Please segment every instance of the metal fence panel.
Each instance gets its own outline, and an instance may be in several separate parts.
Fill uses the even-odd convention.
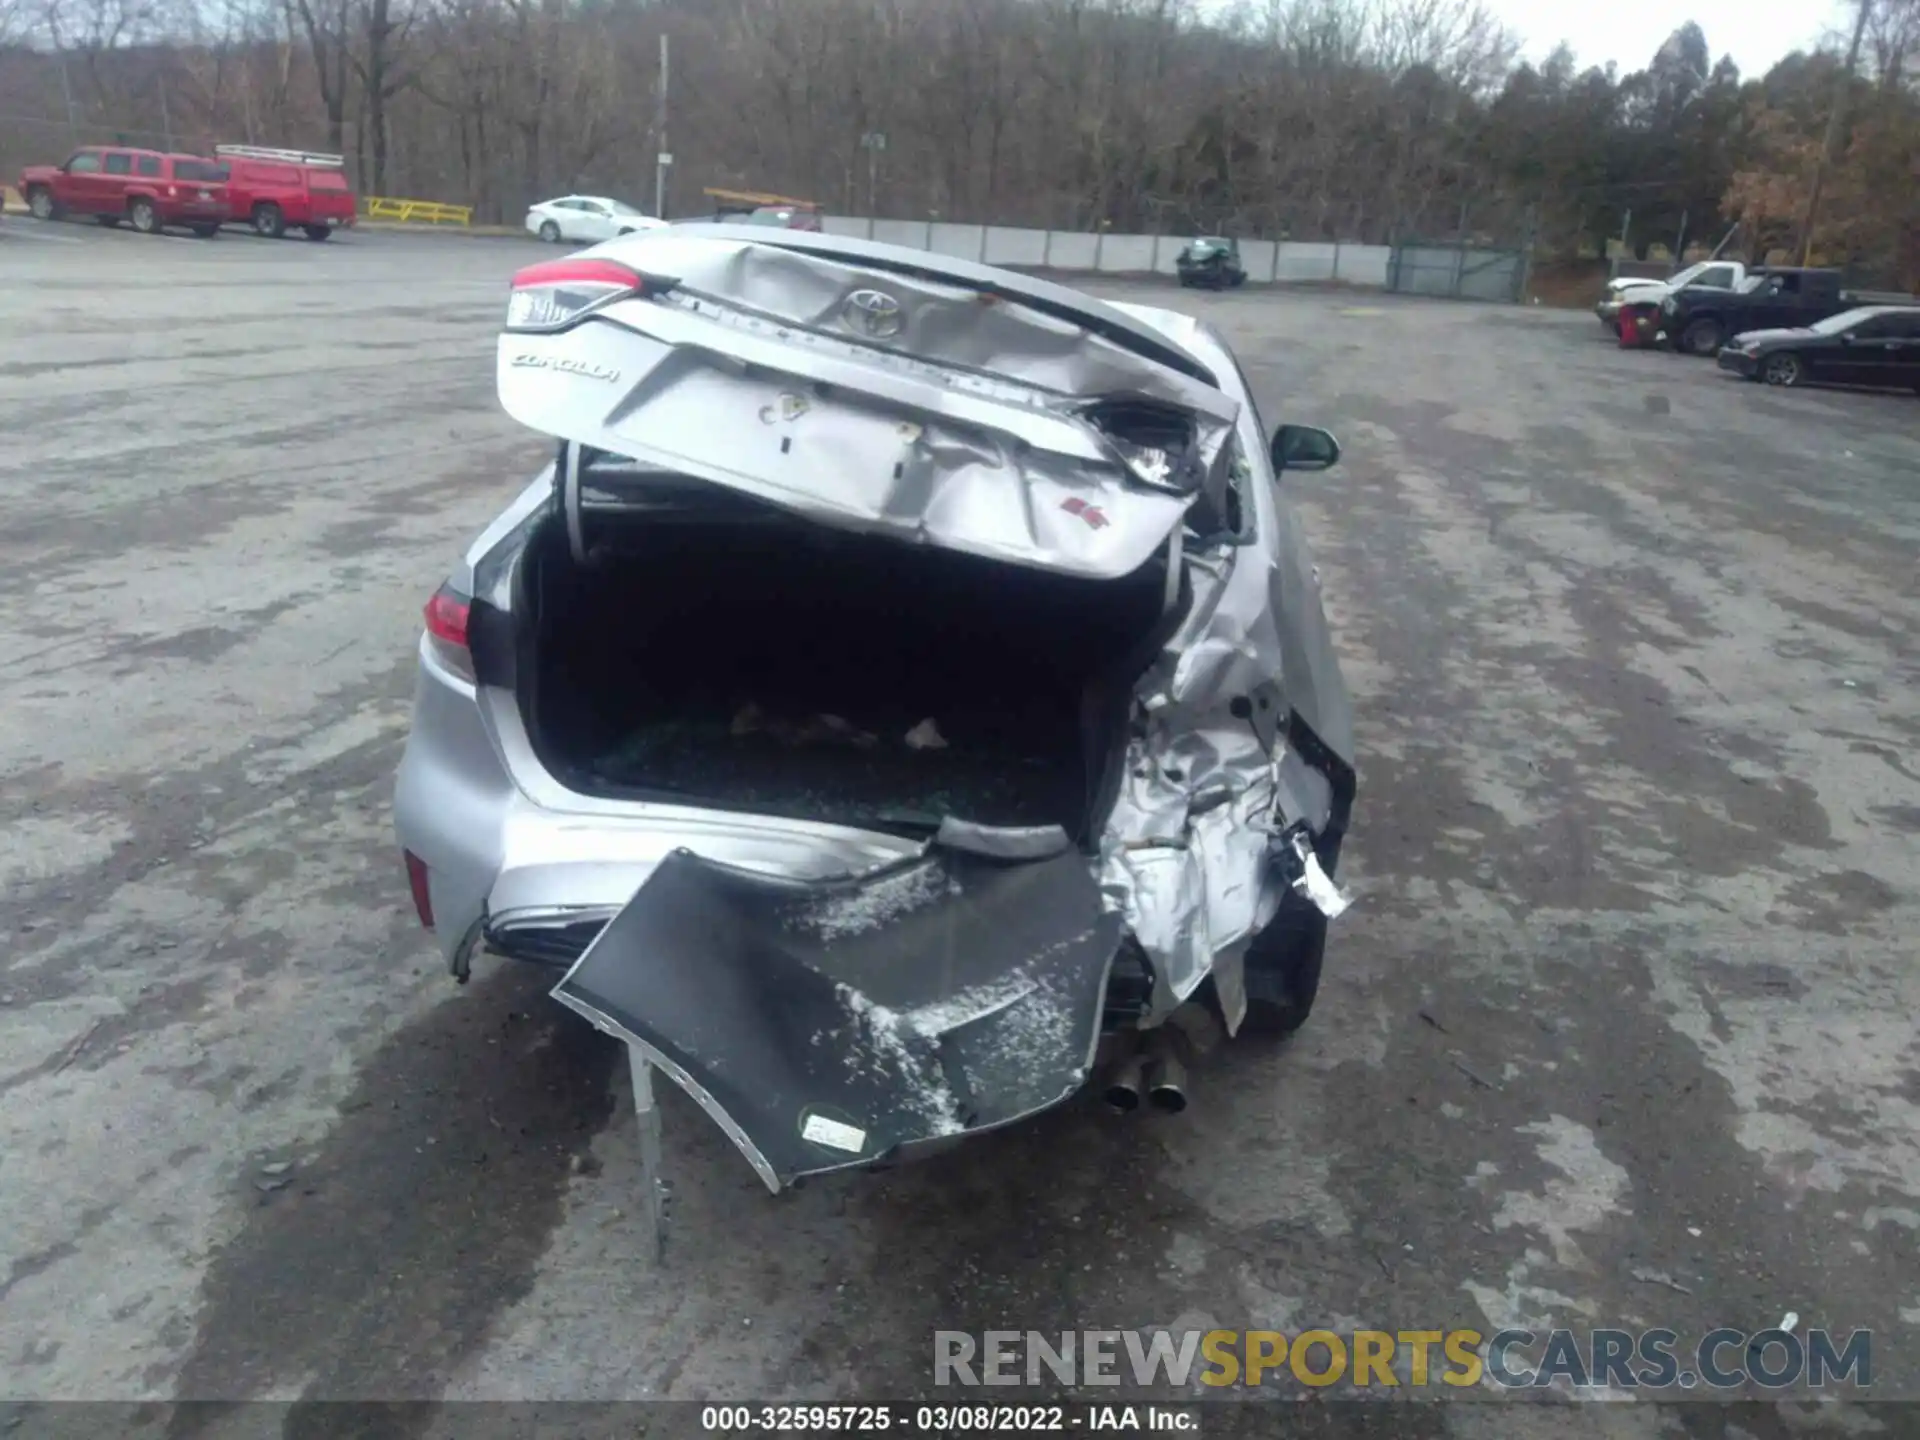
[[[1455,245],[1409,244],[1396,247],[1389,268],[1389,288],[1399,293],[1454,298],[1518,302],[1525,272],[1525,252],[1509,249],[1482,249]]]
[[[1048,232],[1044,230],[1008,227],[987,227],[985,241],[986,247],[985,262],[994,265],[1039,267],[1047,260]]]
[[[1335,279],[1349,284],[1384,288],[1388,285],[1390,266],[1393,254],[1392,247],[1381,245],[1354,245],[1342,244],[1337,247]]]
[[[1457,295],[1461,298],[1512,303],[1519,299],[1523,257],[1519,251],[1469,251],[1465,252]]]
[[[1191,235],[1105,234],[919,220],[895,220],[828,214],[822,224],[827,233],[902,245],[984,263],[1036,269],[1095,270],[1105,273],[1176,274],[1176,259]],[[1416,245],[1401,247],[1247,239],[1240,242],[1242,263],[1252,283],[1337,281],[1359,286],[1401,289],[1407,293],[1507,300],[1519,283],[1514,251],[1462,252],[1458,246]],[[1481,264],[1490,255],[1497,263]]]
[[[923,221],[902,221],[875,218],[872,223],[871,238],[875,241],[926,249],[928,238],[928,223]]]
[[[981,260],[986,228],[980,225],[936,222],[931,225],[927,248],[939,254],[975,261]]]
[[[1285,282],[1326,281],[1333,279],[1337,247],[1330,243],[1286,242],[1280,246],[1272,279]]]
[[[1265,283],[1271,280],[1275,271],[1278,252],[1285,247],[1271,241],[1246,240],[1240,243],[1241,263],[1253,283]]]
[[[1398,293],[1444,297],[1453,297],[1457,288],[1462,251],[1457,248],[1402,246],[1396,249],[1392,265],[1390,288]]]
[[[1096,235],[1086,232],[1052,231],[1050,235],[1046,265],[1056,269],[1093,270],[1096,264]]]
[[[1099,247],[1098,269],[1105,272],[1135,273],[1150,272],[1154,267],[1155,236],[1111,233],[1104,236]]]

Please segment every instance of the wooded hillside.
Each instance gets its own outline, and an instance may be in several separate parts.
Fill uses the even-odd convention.
[[[1717,235],[1739,217],[1774,244],[1793,245],[1837,96],[1848,34],[1830,51],[1790,56],[1764,76],[1742,77],[1693,24],[1648,40],[1648,65],[1630,74],[1582,67],[1563,49],[1539,67],[1515,63],[1516,42],[1470,0],[1287,0],[1203,17],[1190,0],[144,0],[0,0],[0,164],[59,159],[75,139],[204,148],[219,139],[337,149],[348,155],[362,192],[474,203],[483,218],[515,219],[528,201],[575,189],[618,194],[652,208],[660,35],[671,36],[669,214],[699,210],[702,185],[733,185],[814,197],[837,211],[1020,224],[1374,241],[1465,232],[1512,242],[1534,232],[1543,254],[1595,253],[1630,211],[1632,248]],[[1920,0],[1871,0],[1814,239],[1818,257],[1920,282]]]

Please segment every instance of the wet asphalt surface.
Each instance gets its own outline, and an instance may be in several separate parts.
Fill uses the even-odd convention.
[[[544,252],[518,241],[359,234],[334,243],[161,240],[8,218],[0,243],[0,618],[0,1397],[9,1400],[844,1398],[925,1393],[935,1329],[1647,1326],[1872,1328],[1876,1394],[1920,1398],[1920,1143],[1914,926],[1920,911],[1919,403],[1913,396],[1760,390],[1684,358],[1616,351],[1589,316],[1297,291],[1186,298],[1235,340],[1266,418],[1329,425],[1348,448],[1339,470],[1293,478],[1359,711],[1360,797],[1342,871],[1361,901],[1335,928],[1319,1010],[1290,1044],[1233,1043],[1200,1065],[1185,1115],[1110,1118],[1089,1102],[904,1171],[848,1177],[773,1200],[689,1101],[664,1097],[670,1235],[664,1269],[647,1262],[622,1057],[547,999],[541,976],[492,963],[457,990],[413,922],[388,820],[421,605],[463,547],[545,454],[496,409],[491,350],[506,275]],[[1660,1417],[1649,1406],[1290,1406],[1301,1432],[1440,1437],[1824,1434],[1798,1407]],[[262,1412],[147,1405],[127,1428],[175,1437],[255,1433]],[[385,1416],[378,1434],[474,1433],[430,1405]]]

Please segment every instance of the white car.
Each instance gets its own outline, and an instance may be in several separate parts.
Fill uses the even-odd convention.
[[[1747,277],[1747,268],[1739,262],[1719,261],[1702,261],[1689,266],[1664,280],[1646,277],[1621,277],[1608,281],[1605,294],[1594,309],[1602,324],[1611,332],[1617,328],[1621,311],[1628,306],[1656,305],[1676,291],[1689,285],[1729,290],[1737,289]]]
[[[542,202],[529,208],[525,223],[528,231],[547,243],[581,242],[591,244],[643,230],[662,227],[665,223],[621,201],[607,197],[574,195]]]

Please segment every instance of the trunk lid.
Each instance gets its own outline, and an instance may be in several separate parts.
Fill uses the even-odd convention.
[[[567,261],[522,271],[560,277],[585,264],[633,271],[631,292],[602,295],[580,318],[505,331],[499,343],[497,374],[502,407],[523,423],[560,439],[642,461],[643,468],[715,483],[834,526],[867,530],[1019,564],[1107,579],[1133,572],[1164,544],[1195,505],[1220,505],[1226,492],[1227,445],[1239,408],[1198,361],[1129,315],[1059,286],[941,256],[835,237],[727,226],[684,226],[627,236]]]

